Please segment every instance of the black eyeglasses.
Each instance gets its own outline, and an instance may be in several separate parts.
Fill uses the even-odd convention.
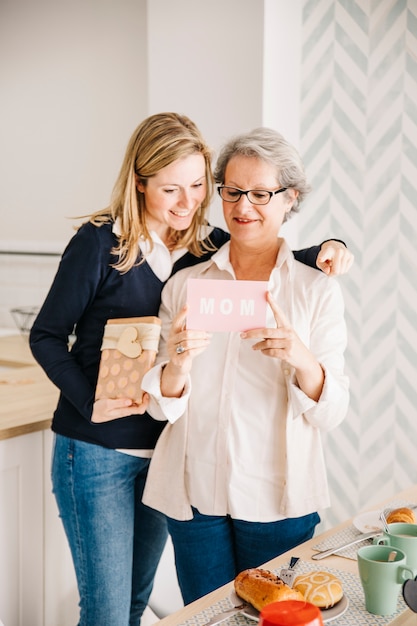
[[[220,186],[217,188],[220,196],[224,201],[232,203],[237,203],[240,199],[242,195],[246,195],[248,199],[252,204],[259,205],[264,205],[268,204],[273,196],[287,190],[287,188],[281,188],[275,191],[264,190],[258,189],[245,191],[238,188],[225,186]]]

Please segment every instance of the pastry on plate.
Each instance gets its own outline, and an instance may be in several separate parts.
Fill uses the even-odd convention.
[[[259,568],[252,568],[240,572],[234,581],[235,592],[239,597],[248,602],[255,608],[260,611],[269,603],[285,600],[305,600],[304,595],[299,591],[290,587],[275,574],[267,570]]]
[[[343,591],[342,584],[339,578],[331,573],[323,571],[314,571],[307,574],[303,574],[299,575],[295,578],[293,587],[302,593],[306,601],[311,603],[322,609],[327,609],[331,608],[339,602],[343,596]]]
[[[386,517],[387,523],[408,523],[415,524],[415,517],[413,512],[410,508],[406,507],[399,507],[401,508],[396,508],[390,511],[390,512]]]

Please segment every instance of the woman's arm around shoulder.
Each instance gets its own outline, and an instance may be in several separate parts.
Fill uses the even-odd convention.
[[[329,276],[333,276],[346,274],[350,269],[354,261],[354,256],[343,241],[335,239],[325,241],[319,246],[314,246],[294,252],[295,258],[299,261],[314,268],[319,269]]]

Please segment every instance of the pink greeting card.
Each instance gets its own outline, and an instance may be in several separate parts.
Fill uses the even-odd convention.
[[[267,307],[266,295],[269,284],[265,281],[194,279],[187,279],[187,299],[188,309],[186,325],[188,329],[194,329],[210,331],[242,331],[265,327]]]

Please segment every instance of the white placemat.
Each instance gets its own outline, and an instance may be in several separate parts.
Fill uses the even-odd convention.
[[[358,529],[351,525],[325,539],[325,540],[313,546],[313,550],[322,551],[336,547],[343,544],[360,537],[361,533]],[[372,544],[373,538],[357,543],[347,548],[337,552],[337,555],[354,560],[357,560],[357,552],[361,547]],[[411,504],[409,502],[401,501],[393,501],[384,508],[388,509],[392,509],[406,506]]]
[[[341,616],[330,622],[330,626],[383,626],[388,624],[403,612],[407,607],[400,593],[398,603],[398,608],[395,614],[388,616],[378,616],[368,613],[365,608],[363,591],[361,585],[358,575],[333,569],[307,562],[299,562],[296,566],[296,573],[307,573],[311,571],[324,571],[335,574],[342,581],[344,592],[350,602],[347,611]],[[177,626],[204,626],[211,618],[225,610],[232,608],[232,604],[228,597],[209,607],[192,618],[181,623]],[[257,623],[241,614],[235,614],[222,623],[228,626],[253,626]],[[279,570],[272,570],[276,573],[279,574]]]
[[[353,526],[349,526],[322,541],[312,547],[314,550],[321,551],[336,547],[360,537],[362,533],[361,533]],[[337,556],[340,556],[354,560],[357,560],[357,551],[363,546],[370,545],[374,539],[369,539],[357,543],[349,547],[337,552]]]

